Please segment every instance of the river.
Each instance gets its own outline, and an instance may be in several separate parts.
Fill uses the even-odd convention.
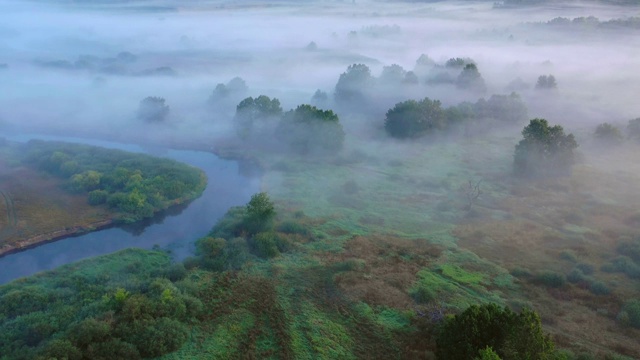
[[[74,142],[149,154],[174,159],[202,169],[208,177],[208,184],[202,196],[186,205],[173,208],[143,223],[105,229],[48,243],[0,258],[0,284],[86,258],[107,254],[130,247],[150,249],[156,246],[170,250],[177,261],[193,253],[193,242],[206,234],[223,214],[231,207],[246,204],[252,195],[259,191],[259,178],[243,175],[238,161],[224,160],[211,153],[200,151],[174,150],[159,148],[145,148],[135,145],[77,138],[28,134],[4,136],[11,141],[24,141],[35,139]]]

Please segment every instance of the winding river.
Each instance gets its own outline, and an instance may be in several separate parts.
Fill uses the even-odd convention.
[[[238,161],[224,160],[211,153],[199,151],[176,150],[157,148],[150,149],[134,145],[67,137],[36,135],[28,135],[9,135],[4,138],[15,141],[24,141],[36,139],[74,142],[149,154],[174,159],[197,167],[205,171],[208,178],[208,184],[202,196],[187,205],[168,210],[149,221],[131,226],[110,228],[60,240],[42,245],[0,258],[0,284],[86,258],[111,253],[125,248],[134,247],[150,249],[156,246],[170,250],[177,261],[193,253],[193,241],[205,235],[229,207],[245,204],[259,188],[259,178],[243,175]]]

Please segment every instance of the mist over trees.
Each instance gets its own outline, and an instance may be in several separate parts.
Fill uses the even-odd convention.
[[[166,105],[166,100],[161,97],[147,97],[141,101],[138,108],[137,115],[138,119],[142,120],[146,122],[155,122],[157,123],[165,121],[170,109],[168,105]]]
[[[279,118],[282,114],[282,108],[278,99],[274,98],[272,99],[265,95],[261,95],[256,98],[249,97],[243,100],[237,105],[234,119],[236,128],[240,137],[248,137],[251,133],[254,127],[255,121],[265,121],[271,118]]]
[[[342,149],[345,136],[344,131],[337,115],[332,110],[322,110],[311,105],[303,104],[285,113],[276,130],[276,137],[290,146],[290,148],[302,154],[335,153]]]
[[[523,139],[515,146],[514,165],[514,171],[517,176],[530,177],[543,177],[566,176],[571,174],[571,170],[575,160],[574,151],[578,146],[577,142],[572,134],[565,135],[564,130],[560,125],[551,126],[546,119],[532,119],[529,124],[522,130]]]

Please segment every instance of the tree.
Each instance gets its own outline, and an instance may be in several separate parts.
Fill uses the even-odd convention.
[[[525,308],[520,313],[516,313],[505,307],[503,308],[495,304],[480,305],[473,305],[460,314],[447,318],[441,326],[436,336],[437,350],[436,354],[439,359],[458,360],[474,359],[481,353],[481,359],[494,359],[498,357],[507,360],[539,360],[550,359],[554,350],[554,345],[548,336],[543,333],[539,316],[534,311]]]
[[[535,86],[536,89],[547,90],[552,89],[556,89],[557,85],[555,77],[552,75],[541,75],[540,77],[539,75],[537,82]]]
[[[230,97],[232,101],[233,100],[245,95],[248,90],[246,83],[242,78],[238,77],[233,77],[226,85],[222,83],[217,84],[216,87],[210,96],[208,101],[210,105],[214,105],[226,99],[228,100]]]
[[[165,104],[165,99],[160,97],[147,97],[140,102],[137,114],[137,117],[142,120],[149,122],[161,122],[165,120],[170,110],[169,106]]]
[[[387,111],[385,121],[385,129],[390,136],[398,138],[416,138],[445,127],[445,113],[441,106],[440,101],[426,98],[421,101],[410,100],[398,103],[391,109]]]
[[[475,116],[478,118],[493,119],[506,122],[524,122],[527,118],[528,111],[526,106],[518,94],[513,92],[509,95],[493,95],[487,100],[481,99],[476,102],[474,109]]]
[[[456,85],[459,89],[463,89],[475,91],[482,92],[486,91],[486,85],[481,75],[478,70],[477,66],[473,62],[465,65],[462,71],[459,75],[456,80]]]
[[[271,201],[267,193],[261,191],[260,193],[254,194],[249,202],[246,206],[246,215],[244,223],[245,230],[252,235],[268,230],[272,227],[276,213],[274,205]]]
[[[242,138],[247,136],[252,132],[255,120],[262,120],[277,117],[282,114],[282,110],[279,100],[275,98],[271,99],[265,95],[261,95],[255,99],[251,97],[246,98],[239,103],[236,108],[235,120],[238,133]]]
[[[594,133],[595,138],[602,143],[610,145],[620,144],[623,140],[622,134],[619,129],[611,124],[607,123],[602,123],[597,126]]]
[[[372,86],[374,82],[370,69],[365,64],[354,64],[349,66],[346,72],[341,74],[335,88],[334,96],[337,103],[347,104],[362,105],[366,103],[366,97],[364,92]]]
[[[636,119],[629,120],[627,127],[627,132],[629,137],[638,140],[640,140],[640,118],[636,118]]]
[[[558,125],[550,126],[546,119],[531,119],[528,126],[523,129],[522,134],[524,138],[516,145],[514,159],[514,170],[517,176],[554,176],[569,175],[571,172],[571,168],[574,163],[574,155],[573,150],[578,147],[573,134],[565,135],[562,127]]]
[[[276,136],[287,143],[291,147],[295,150],[303,154],[314,153],[334,153],[340,150],[343,144],[345,135],[337,115],[332,110],[322,110],[310,105],[304,104],[298,106],[295,110],[291,110],[285,113],[276,131]]]
[[[318,88],[311,99],[311,104],[315,106],[317,106],[324,107],[328,105],[328,95],[326,92],[322,91]]]
[[[404,80],[407,72],[400,66],[396,64],[391,64],[393,65],[383,67],[379,80],[382,85],[396,85],[401,84]]]

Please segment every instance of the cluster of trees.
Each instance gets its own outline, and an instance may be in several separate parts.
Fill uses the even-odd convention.
[[[544,23],[546,25],[560,27],[583,28],[581,29],[590,28],[609,28],[614,29],[625,28],[640,29],[640,17],[633,17],[613,19],[602,21],[593,16],[589,16],[585,17],[577,17],[572,19],[563,17],[557,17]]]
[[[486,92],[486,84],[479,71],[477,65],[471,58],[451,58],[443,65],[439,65],[427,56],[423,54],[417,61],[414,70],[407,71],[399,65],[395,64],[384,66],[379,77],[374,77],[366,64],[354,64],[349,66],[345,72],[340,75],[334,90],[334,99],[337,105],[343,108],[353,109],[366,108],[371,105],[373,100],[380,94],[404,87],[417,85],[421,83],[434,84],[447,84],[455,86],[459,89],[480,93]]]
[[[551,126],[546,119],[531,119],[529,124],[522,131],[523,139],[515,146],[514,163],[514,171],[517,176],[530,177],[565,176],[571,174],[571,169],[575,161],[573,152],[578,146],[577,142],[572,134],[565,135],[563,128],[559,125]]]
[[[493,122],[504,124],[517,124],[527,119],[527,109],[520,97],[516,93],[508,95],[492,95],[488,100],[480,99],[475,103],[466,102],[444,109],[440,101],[427,98],[420,101],[410,100],[398,103],[391,109],[387,111],[385,119],[385,129],[390,136],[398,138],[415,138],[440,131],[472,126],[475,123],[481,123],[484,128],[491,127]]]
[[[86,265],[70,265],[43,276],[30,278],[4,286],[0,290],[0,356],[9,359],[60,359],[77,360],[88,359],[133,360],[145,358],[154,358],[179,349],[188,338],[188,324],[199,320],[203,314],[203,305],[194,291],[179,284],[187,272],[181,264],[171,264],[169,256],[163,253],[134,250],[124,250],[111,259],[94,259],[90,271]]]
[[[120,220],[127,222],[133,222],[152,215],[159,210],[165,209],[174,204],[195,198],[201,194],[206,185],[206,178],[201,170],[173,160],[152,157],[147,155],[131,153],[119,150],[101,148],[87,145],[33,140],[26,144],[24,163],[36,165],[35,166],[54,175],[67,179],[67,188],[71,191],[86,194],[91,205],[99,205],[106,204],[117,213]]]
[[[283,112],[278,99],[261,95],[256,98],[249,97],[243,100],[237,105],[234,119],[238,135],[242,138],[247,139],[251,136],[258,137],[270,137],[273,133],[277,139],[291,149],[302,154],[330,154],[338,151],[342,148],[345,134],[337,116],[332,110],[323,110],[311,105],[303,104],[287,112]]]
[[[539,76],[536,83],[535,88],[541,90],[547,90],[556,89],[557,87],[557,83],[555,77],[552,75],[542,75],[540,76]]]
[[[244,97],[248,91],[248,87],[246,83],[242,78],[238,77],[234,77],[226,84],[221,83],[217,84],[215,88],[210,96],[208,101],[210,105],[215,105],[221,102],[223,102],[229,99],[233,101],[237,101],[237,99]]]
[[[187,259],[186,264],[189,269],[198,266],[215,271],[239,269],[246,262],[253,257],[257,257],[265,259],[276,257],[282,252],[289,250],[291,246],[290,234],[302,234],[309,235],[300,225],[294,222],[276,222],[276,211],[273,203],[265,192],[261,192],[253,195],[245,207],[232,207],[205,238],[199,239],[196,243],[196,257]]]

